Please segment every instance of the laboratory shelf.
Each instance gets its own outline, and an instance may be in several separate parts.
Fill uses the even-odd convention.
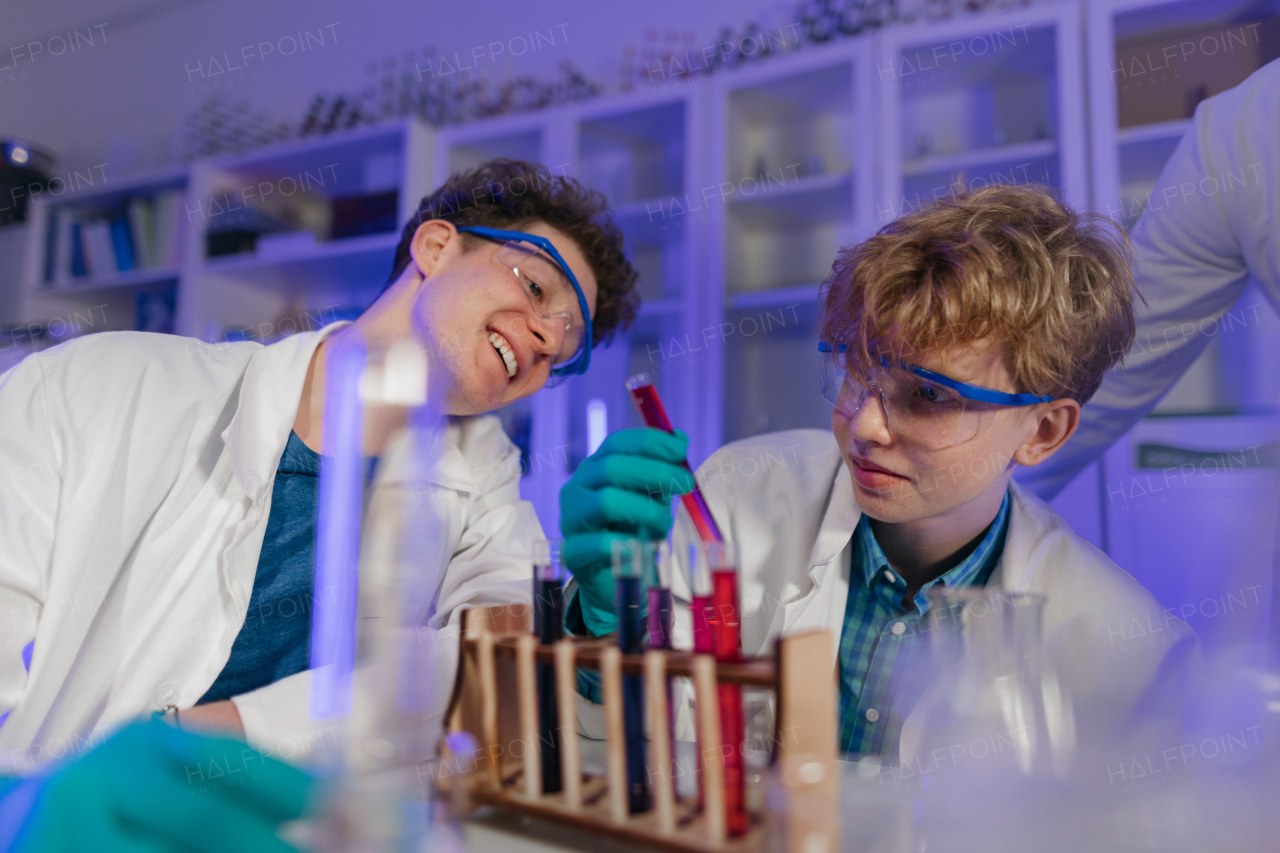
[[[684,306],[682,300],[671,298],[663,299],[647,299],[642,302],[637,316],[643,317],[676,315],[680,314]]]
[[[741,192],[729,198],[731,212],[745,225],[751,227],[767,227],[846,220],[850,218],[853,201],[853,177],[850,172],[839,174],[826,174],[806,176],[789,181],[766,182],[759,190],[750,194]]]
[[[821,285],[817,283],[804,283],[794,285],[771,288],[755,291],[733,293],[728,300],[728,307],[732,310],[740,311],[784,307],[799,304],[816,306]]]
[[[137,269],[110,275],[87,278],[75,278],[55,284],[51,283],[46,286],[43,292],[50,295],[67,296],[133,288],[150,288],[159,285],[171,285],[179,279],[180,271],[176,268]]]
[[[940,173],[953,173],[965,170],[999,165],[1019,161],[1028,161],[1052,157],[1057,154],[1057,143],[1053,140],[1040,140],[1010,145],[995,146],[945,155],[933,155],[903,162],[902,173],[905,177]]]
[[[1191,118],[1185,118],[1120,128],[1117,133],[1117,142],[1121,145],[1139,144],[1170,139],[1179,139],[1191,125]]]
[[[256,271],[275,267],[290,268],[313,266],[333,261],[340,261],[370,254],[375,254],[386,259],[386,268],[390,273],[392,256],[401,238],[400,232],[388,232],[320,243],[308,248],[264,255],[256,253],[247,253],[209,258],[203,262],[203,271],[222,274],[236,272],[251,274]]]

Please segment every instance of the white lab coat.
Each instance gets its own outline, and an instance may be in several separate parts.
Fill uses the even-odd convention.
[[[747,655],[770,655],[775,638],[821,628],[832,631],[832,674],[848,594],[852,536],[860,516],[850,478],[830,431],[794,430],[756,436],[722,447],[698,469],[697,479],[726,540],[737,545],[740,563],[740,599],[743,653]],[[1084,722],[1104,726],[1118,723],[1143,700],[1156,701],[1158,691],[1174,686],[1197,648],[1194,634],[1103,553],[1080,537],[1048,506],[1015,483],[1004,550],[988,586],[1047,595],[1044,617],[1045,642]],[[692,647],[687,575],[679,571],[672,580],[675,646]],[[683,555],[697,535],[684,508],[679,509],[671,537],[674,553]],[[686,694],[678,712],[677,737],[692,740],[693,726]],[[911,714],[903,727],[903,742],[918,723]]]
[[[1153,408],[1219,331],[1218,323],[1240,298],[1251,276],[1273,307],[1280,311],[1280,245],[1276,212],[1280,199],[1280,139],[1276,117],[1280,114],[1280,59],[1261,68],[1236,87],[1199,103],[1190,126],[1163,170],[1144,213],[1132,232],[1135,282],[1147,305],[1136,304],[1136,340],[1122,367],[1109,371],[1096,395],[1083,407],[1080,427],[1063,449],[1041,465],[1019,472],[1018,481],[1048,500]]]
[[[337,324],[265,346],[249,343],[210,345],[182,337],[137,333],[98,333],[28,357],[0,379],[0,660],[0,759],[0,770],[28,768],[91,744],[123,721],[171,704],[187,708],[199,699],[224,667],[246,614],[270,507],[274,475],[293,423],[313,350]],[[518,499],[519,455],[494,417],[449,418],[440,437],[440,456],[430,475],[442,516],[437,553],[449,570],[441,575],[435,626],[447,625],[464,604],[511,600],[513,591],[529,596],[528,562],[510,559],[542,533],[531,505]],[[249,741],[291,758],[317,745],[308,712],[310,672],[303,672],[235,699]],[[34,640],[29,673],[23,665],[22,649]],[[386,464],[379,478],[395,480]]]

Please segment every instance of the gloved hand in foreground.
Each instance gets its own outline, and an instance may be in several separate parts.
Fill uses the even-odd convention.
[[[672,524],[671,502],[674,497],[691,491],[695,484],[693,475],[684,465],[689,437],[678,429],[673,435],[651,427],[611,432],[593,455],[582,462],[560,493],[561,529],[564,539],[560,560],[577,581],[579,603],[586,627],[596,637],[617,630],[612,572],[612,548],[615,541],[635,538],[660,539],[666,536]]]
[[[13,843],[12,853],[77,853],[90,850],[100,853],[158,853],[162,851],[207,851],[211,853],[285,853],[296,849],[275,835],[279,823],[302,816],[316,795],[316,783],[305,772],[266,756],[240,741],[196,735],[155,720],[128,726],[85,755],[57,769],[46,778],[26,780],[7,790],[0,802],[0,813],[36,784],[34,802]]]

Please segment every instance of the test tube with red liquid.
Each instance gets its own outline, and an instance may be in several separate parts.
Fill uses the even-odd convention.
[[[704,544],[711,580],[711,600],[706,615],[713,653],[718,663],[737,663],[742,660],[740,615],[738,592],[738,566],[736,548],[730,543],[710,542]],[[742,749],[745,733],[741,686],[737,684],[721,683],[717,685],[720,714],[727,829],[732,836],[747,832],[749,822],[745,800],[745,764]]]
[[[563,571],[559,557],[559,543],[536,539],[532,547],[533,577],[533,630],[541,645],[552,645],[563,637],[564,602],[563,595]],[[544,793],[556,793],[562,790],[558,710],[554,665],[540,662],[536,667],[541,774]]]
[[[674,429],[648,373],[637,373],[627,380],[626,385],[646,425],[671,433]],[[692,491],[680,497],[694,525],[701,540],[720,542],[723,538],[700,489],[695,485]],[[691,470],[687,460],[681,463],[687,470]]]

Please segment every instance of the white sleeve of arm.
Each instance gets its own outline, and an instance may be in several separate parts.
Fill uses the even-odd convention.
[[[464,608],[515,604],[532,605],[532,543],[545,536],[533,505],[520,498],[518,450],[511,446],[512,457],[501,463],[502,476],[490,481],[490,487],[465,500],[461,531],[442,578],[431,625],[436,628],[458,624]]]
[[[240,717],[246,742],[267,754],[287,760],[296,760],[326,746],[337,745],[336,728],[330,728],[331,736],[327,742],[324,736],[326,726],[336,726],[336,722],[316,719],[310,715],[312,671],[306,670],[231,699]]]
[[[0,445],[0,555],[0,720],[17,705],[26,688],[27,674],[23,651],[33,642],[47,591],[61,483],[61,460],[55,445],[45,399],[44,379],[38,355],[31,355],[0,377],[0,419],[5,433]]]
[[[1268,287],[1274,301],[1277,291],[1273,199],[1280,182],[1280,145],[1275,136],[1274,117],[1280,105],[1280,63],[1273,62],[1238,87],[1200,104],[1191,125],[1168,162],[1133,233],[1135,282],[1147,305],[1136,304],[1136,340],[1124,362],[1109,371],[1095,396],[1083,408],[1079,430],[1060,451],[1037,467],[1021,469],[1017,479],[1047,501],[1057,494],[1073,477],[1098,458],[1156,405],[1219,331],[1227,313],[1239,299],[1251,273]]]

